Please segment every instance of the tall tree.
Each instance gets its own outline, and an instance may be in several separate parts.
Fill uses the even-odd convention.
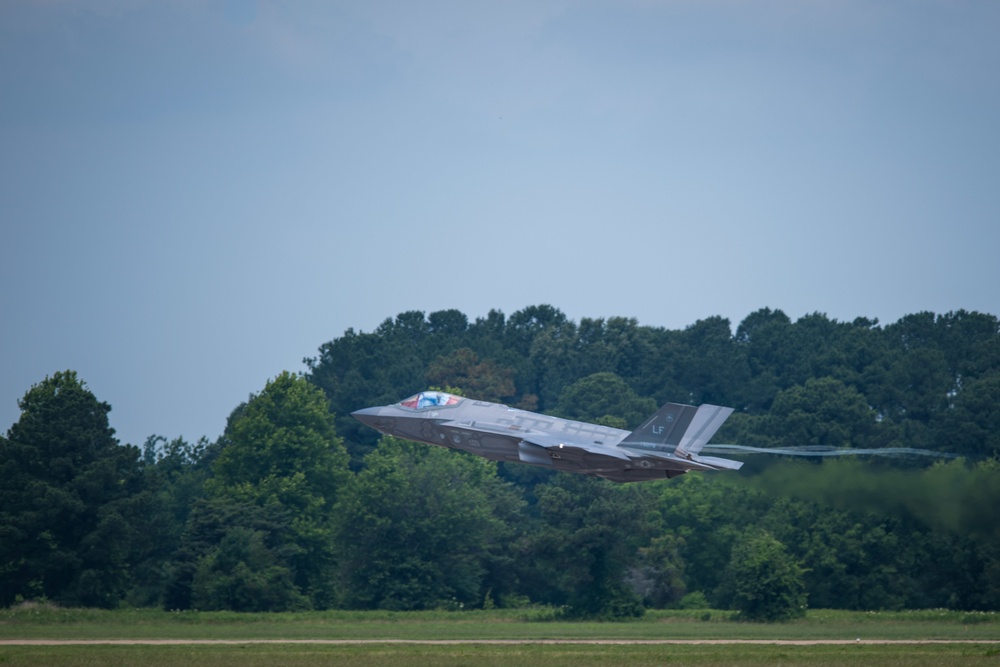
[[[214,468],[215,477],[207,483],[211,494],[262,507],[273,506],[287,509],[292,517],[286,539],[295,547],[287,565],[293,570],[295,585],[319,607],[329,606],[334,600],[333,579],[334,556],[332,538],[331,512],[339,491],[348,476],[347,454],[335,430],[323,393],[300,376],[284,371],[265,386],[264,390],[235,411],[228,424]],[[247,543],[247,535],[243,534],[231,546]],[[258,553],[251,548],[247,553]]]
[[[762,430],[773,437],[783,446],[866,447],[876,425],[875,416],[862,395],[854,389],[837,380],[828,377],[809,380],[802,386],[793,387],[778,394],[771,407],[770,419],[765,422]]]
[[[635,428],[658,408],[653,400],[639,397],[620,376],[610,372],[600,372],[580,379],[566,387],[560,394],[557,413],[562,417],[584,421],[598,422],[624,429]]]
[[[527,564],[522,577],[543,601],[566,606],[567,615],[575,617],[608,618],[639,616],[644,612],[640,593],[633,588],[630,576],[639,562],[638,549],[650,539],[646,518],[655,501],[649,487],[640,485],[620,486],[604,481],[564,473],[555,476],[554,481],[537,489],[538,499],[537,511],[540,519],[522,548]]]
[[[430,386],[449,387],[460,387],[465,395],[480,400],[499,402],[511,399],[515,395],[514,370],[500,366],[491,360],[481,360],[475,352],[468,348],[459,348],[451,353],[438,358],[429,365],[426,376]]]
[[[154,435],[147,438],[142,451],[144,482],[150,497],[143,521],[144,529],[141,533],[140,552],[142,556],[134,569],[133,584],[125,601],[130,605],[140,607],[156,606],[164,603],[166,590],[169,580],[170,562],[178,548],[190,513],[196,501],[204,496],[205,484],[210,472],[210,464],[216,448],[204,437],[195,443],[190,443],[179,437],[169,441],[163,436]]]
[[[341,568],[348,606],[364,608],[419,609],[448,605],[479,606],[489,596],[500,598],[514,588],[502,555],[514,534],[514,519],[521,506],[516,493],[497,477],[494,463],[477,457],[385,437],[343,495],[335,511],[344,553]]]
[[[695,404],[710,403],[725,405],[739,405],[741,390],[748,381],[749,371],[744,350],[735,343],[729,320],[717,316],[698,321],[684,330],[681,339],[683,345],[678,367],[681,377],[688,389],[689,397],[684,401]]]
[[[783,621],[804,616],[807,597],[803,582],[804,569],[788,552],[782,543],[766,532],[752,529],[733,547],[731,560],[726,573],[725,585],[731,592],[732,605],[744,620],[770,622]]]
[[[32,387],[18,403],[22,414],[0,446],[0,604],[7,605],[19,598],[45,597],[69,605],[115,607],[128,587],[142,486],[138,448],[120,445],[108,423],[109,404],[99,401],[74,371],[58,372]]]

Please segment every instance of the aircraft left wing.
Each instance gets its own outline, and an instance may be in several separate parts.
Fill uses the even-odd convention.
[[[441,426],[470,433],[479,434],[485,432],[519,440],[517,444],[519,457],[523,462],[538,465],[552,465],[552,458],[564,459],[570,461],[599,465],[601,461],[614,462],[616,466],[631,460],[627,453],[615,447],[587,443],[569,442],[554,434],[525,430],[511,430],[507,425],[476,423],[474,429],[470,424],[457,421],[441,423]]]
[[[624,452],[616,448],[597,444],[568,442],[552,434],[536,433],[527,433],[522,436],[522,441],[538,447],[544,448],[550,452],[565,458],[581,457],[586,454],[597,456],[605,456],[630,462],[630,457]]]

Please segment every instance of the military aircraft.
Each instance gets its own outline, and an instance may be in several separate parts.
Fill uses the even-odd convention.
[[[600,425],[558,418],[438,391],[424,391],[392,405],[366,408],[351,413],[361,422],[383,433],[418,442],[462,450],[494,460],[515,462],[601,477],[617,482],[641,481],[675,477],[691,470],[738,470],[743,464],[737,461],[698,454],[732,412],[732,408],[704,404],[699,407],[668,402],[633,432]]]

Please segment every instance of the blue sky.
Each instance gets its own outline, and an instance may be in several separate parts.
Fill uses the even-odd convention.
[[[366,332],[401,311],[457,308],[472,318],[549,302],[572,318],[629,315],[645,325],[681,328],[715,314],[737,322],[760,307],[781,308],[793,318],[818,311],[844,321],[863,315],[889,323],[908,313],[971,309],[1000,315],[1000,4],[990,1],[659,0],[480,2],[4,1],[0,13],[0,432],[18,419],[17,399],[34,383],[59,370],[74,369],[112,409],[111,422],[123,441],[141,444],[149,434],[217,437],[230,411],[282,370],[303,371],[302,359],[349,328]]]

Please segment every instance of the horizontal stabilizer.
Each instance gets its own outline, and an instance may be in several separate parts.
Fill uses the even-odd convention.
[[[697,455],[691,458],[696,462],[710,466],[715,469],[738,470],[743,466],[743,462],[723,458],[707,456],[697,456]]]
[[[724,469],[737,470],[742,467],[743,462],[716,457],[693,455],[689,457],[685,456],[679,456],[671,452],[650,450],[644,450],[643,457],[654,458],[669,462],[681,469],[692,470],[715,470]]]

